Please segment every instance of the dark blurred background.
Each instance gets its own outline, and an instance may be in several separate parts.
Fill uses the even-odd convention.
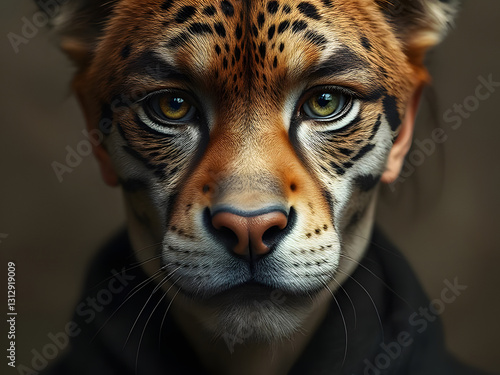
[[[379,207],[379,223],[411,261],[431,299],[439,298],[445,281],[456,279],[469,287],[442,313],[448,345],[454,353],[467,362],[491,371],[500,371],[500,359],[498,348],[500,301],[498,289],[500,285],[499,220],[499,190],[500,122],[497,117],[500,104],[500,87],[486,100],[472,100],[481,77],[500,83],[500,23],[500,2],[496,0],[466,1],[455,28],[446,41],[429,55],[429,66],[434,79],[432,87],[425,94],[415,136],[422,146],[414,148],[410,164],[406,168],[405,180],[383,189]],[[86,156],[60,183],[52,167],[54,160],[63,163],[69,147],[73,148],[84,139],[82,116],[69,89],[72,67],[49,39],[47,31],[41,29],[15,53],[7,37],[9,31],[20,35],[24,17],[31,19],[34,9],[30,1],[2,1],[0,15],[3,32],[0,50],[1,93],[0,108],[0,280],[6,280],[7,260],[15,260],[17,267],[17,363],[30,366],[34,349],[40,351],[49,341],[49,333],[61,332],[71,317],[72,309],[77,302],[87,263],[102,242],[122,225],[124,216],[119,190],[106,187],[101,180],[93,156]],[[443,116],[464,100],[474,110],[461,117],[461,126],[455,130],[458,120],[445,121]],[[441,127],[448,138],[432,152],[428,142],[435,127]],[[6,350],[6,329],[0,336]],[[2,374],[7,366],[1,362]]]

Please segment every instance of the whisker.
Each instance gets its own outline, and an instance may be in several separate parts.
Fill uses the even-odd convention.
[[[136,326],[139,319],[147,305],[153,296],[161,287],[164,283],[168,281],[177,270],[181,268],[180,266],[179,266],[162,279],[160,282],[154,289],[144,304],[140,311],[131,328],[123,346],[122,350],[124,350],[125,346],[126,346],[135,327]]]
[[[355,263],[359,266],[367,271],[377,279],[389,290],[395,295],[403,302],[409,307],[413,310],[415,310],[415,308],[405,299],[400,295],[392,288],[381,278],[378,276],[372,271],[367,267],[355,259],[344,254],[340,254],[340,256],[345,258]]]
[[[168,312],[174,300],[180,291],[179,287],[176,292],[169,303],[169,304],[166,309],[161,322],[159,333],[159,348],[161,345],[161,334],[163,330],[164,323]],[[179,277],[176,281],[172,283],[172,286],[174,286],[177,281],[182,277],[180,275]]]
[[[345,233],[368,241],[368,243],[376,246],[380,249],[381,249],[387,252],[392,255],[402,259],[404,259],[404,256],[391,250],[377,243],[369,238],[366,237],[358,234],[351,231],[346,231]]]
[[[356,329],[357,323],[357,316],[355,306],[351,298],[343,286],[333,277],[332,279],[343,291],[349,300],[351,305],[353,309],[354,315],[354,326]]]
[[[138,362],[141,344],[147,327],[154,313],[163,300],[167,295],[170,290],[180,278],[181,277],[180,275],[164,293],[163,295],[158,301],[154,307],[145,323],[144,327],[141,333],[137,350],[135,365],[135,372],[137,375],[138,366]],[[167,277],[160,282],[158,286],[160,287],[164,285],[168,280]],[[153,295],[157,289],[155,289],[152,294]],[[170,306],[171,302],[169,305]],[[168,312],[168,307],[167,310]]]
[[[159,242],[142,247],[144,248],[139,249],[134,252],[134,255],[141,252],[146,250],[152,247],[155,247],[163,244],[163,241],[161,241]]]
[[[333,298],[336,304],[339,309],[340,315],[343,322],[344,327],[345,339],[345,345],[344,356],[342,364],[343,367],[347,357],[348,343],[348,337],[347,326],[345,318],[337,299],[334,294],[329,287],[324,281],[319,278],[318,278],[323,284],[328,291],[329,291]]]
[[[162,255],[160,254],[158,255],[157,255],[147,259],[140,262],[135,262],[130,264],[130,267],[124,269],[127,270],[131,270],[140,267],[149,262],[162,258]]]
[[[116,314],[122,307],[125,303],[126,303],[137,293],[148,284],[154,280],[160,273],[161,275],[162,270],[159,270],[156,272],[151,276],[134,287],[129,293],[126,298],[116,309],[106,320],[96,333],[92,338],[90,341],[93,342],[100,333],[105,327],[107,324]]]
[[[140,267],[148,262],[158,259],[162,257],[162,255],[158,255],[153,257],[152,257],[141,262],[137,262],[129,264],[129,266],[123,268],[122,271],[129,271],[137,268]],[[110,276],[109,276],[93,286],[88,289],[91,290],[95,289],[101,285],[112,279],[116,277],[114,274]]]
[[[362,288],[369,298],[373,306],[377,316],[382,336],[382,341],[384,341],[384,332],[382,323],[381,318],[375,303],[373,299],[369,293],[364,286],[353,277],[347,273],[341,270],[338,270],[338,272],[341,272],[355,282]]]

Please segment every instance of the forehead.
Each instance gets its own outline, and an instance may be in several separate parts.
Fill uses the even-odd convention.
[[[360,91],[369,91],[374,88],[370,86],[380,78],[386,81],[386,85],[394,85],[397,73],[404,69],[406,62],[398,43],[372,0],[320,0],[297,1],[255,0],[250,1],[234,0],[211,1],[171,0],[153,0],[141,1],[123,0],[117,4],[97,54],[95,71],[97,76],[106,74],[110,70],[132,81],[135,74],[150,73],[152,80],[178,79],[195,82],[212,91],[217,88],[234,95],[248,86],[255,86],[264,91],[277,85],[291,84],[319,74],[337,77],[342,85],[342,79],[347,80]],[[152,84],[147,80],[141,79],[142,84]]]

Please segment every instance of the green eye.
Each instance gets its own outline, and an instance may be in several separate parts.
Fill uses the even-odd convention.
[[[332,120],[338,115],[343,112],[344,107],[346,106],[347,100],[345,95],[339,92],[316,92],[303,104],[303,110],[307,116],[313,119],[320,120]]]
[[[196,112],[195,108],[187,97],[182,94],[176,93],[162,93],[152,96],[145,104],[145,109],[148,114],[155,122],[178,123],[184,123],[192,120]]]

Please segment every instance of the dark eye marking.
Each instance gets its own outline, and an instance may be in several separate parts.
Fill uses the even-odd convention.
[[[142,152],[131,145],[131,141],[127,135],[125,130],[118,124],[117,128],[120,134],[123,138],[127,144],[122,146],[123,150],[131,156],[136,159],[143,163],[148,169],[152,170],[154,174],[160,178],[165,178],[165,170],[169,164],[161,162],[156,162],[147,157],[143,152],[150,152],[155,149],[148,149],[142,150]],[[151,129],[145,124],[137,117],[136,117],[135,121],[140,128],[146,130],[148,134],[155,138],[157,137],[161,138],[166,143],[162,146],[168,145],[172,137],[166,134],[151,132]]]
[[[367,65],[365,61],[353,51],[347,47],[341,47],[325,60],[325,62],[316,67],[312,74],[316,77],[332,76],[347,72],[363,71]]]
[[[301,2],[297,7],[298,10],[307,17],[313,19],[318,20],[322,17],[318,14],[317,9],[313,4],[306,2]]]
[[[323,132],[326,138],[329,142],[336,142],[337,137],[339,137],[339,136],[344,138],[352,136],[358,129],[358,126],[361,121],[361,116],[358,114],[349,124],[344,127],[340,129],[332,130]]]
[[[173,65],[169,64],[160,58],[152,51],[145,51],[136,58],[130,61],[127,67],[126,74],[139,74],[148,75],[155,80],[162,81],[174,79],[186,81],[189,81],[188,77],[177,70]]]
[[[196,8],[192,6],[185,6],[180,9],[176,15],[175,20],[178,23],[183,23],[190,19],[194,14],[196,12]]]

